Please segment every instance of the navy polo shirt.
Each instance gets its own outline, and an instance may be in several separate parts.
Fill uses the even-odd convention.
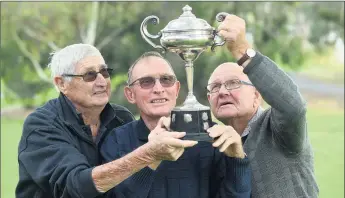
[[[186,148],[182,156],[176,161],[162,161],[156,170],[146,167],[134,174],[112,189],[108,193],[108,197],[141,198],[191,198],[236,197],[243,198],[250,197],[251,187],[251,175],[248,158],[242,159],[228,157],[215,148],[208,142],[200,142],[195,146],[190,148]],[[142,119],[141,119],[114,129],[106,138],[101,146],[101,155],[104,163],[112,161],[120,158],[134,150],[148,141],[149,130],[146,126]]]

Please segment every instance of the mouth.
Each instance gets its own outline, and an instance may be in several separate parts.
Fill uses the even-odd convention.
[[[230,101],[223,101],[225,102],[221,102],[219,105],[220,107],[223,106],[229,105],[233,105],[234,103]]]
[[[164,103],[168,101],[168,99],[164,98],[160,98],[162,99],[154,99],[149,102],[151,103],[158,104],[156,103],[160,104],[158,103]]]
[[[106,93],[106,90],[102,91],[98,91],[94,92],[94,95]]]

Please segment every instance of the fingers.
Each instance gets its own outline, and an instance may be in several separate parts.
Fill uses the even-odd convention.
[[[218,29],[219,31],[219,28],[222,28],[226,26],[228,27],[241,26],[245,25],[245,20],[237,16],[232,14],[228,14],[224,20],[218,27],[219,27]]]
[[[215,138],[216,138],[222,135],[223,134],[225,130],[224,126],[216,125],[214,125],[214,126],[208,129],[207,128],[207,132],[208,132],[210,137]]]
[[[160,118],[157,124],[156,128],[164,128],[169,129],[170,125],[170,118],[166,117],[165,118],[164,116]]]
[[[182,139],[184,148],[192,147],[196,145],[197,144],[199,143],[197,141],[187,140],[183,140]]]
[[[195,141],[187,140],[183,140],[172,138],[165,138],[162,142],[169,145],[170,146],[180,148],[184,148],[191,147],[197,144],[199,142]]]
[[[185,136],[186,134],[186,132],[167,132],[163,135],[167,136],[179,139]]]
[[[238,53],[237,52],[241,46],[245,44],[245,49],[249,45],[247,40],[245,36],[246,32],[246,24],[244,20],[238,16],[229,14],[230,15],[227,15],[223,22],[221,22],[217,29],[218,31],[218,35],[220,35],[227,43],[228,48],[231,52],[236,53]],[[234,54],[237,55],[242,56],[239,54]]]
[[[238,31],[234,30],[234,31],[229,30],[229,31],[224,30],[220,30],[218,33],[223,39],[229,42],[234,42],[237,37],[237,35],[239,35]]]
[[[220,145],[222,146],[219,147],[219,151],[221,152],[224,152],[229,146],[235,142],[235,140],[234,139],[230,137],[231,138],[226,139],[224,143]]]
[[[212,144],[214,147],[219,147],[221,145],[228,139],[232,137],[233,136],[228,135],[230,134],[224,133]]]
[[[210,137],[214,138],[214,141],[212,145],[214,147],[218,147],[220,152],[223,152],[227,150],[230,146],[231,145],[235,143],[241,143],[241,139],[238,133],[230,126],[218,125],[214,125],[214,126],[208,129],[209,135]]]

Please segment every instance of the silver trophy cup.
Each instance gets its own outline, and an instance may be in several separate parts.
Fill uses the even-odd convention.
[[[210,108],[199,103],[193,93],[193,63],[206,48],[211,46],[212,52],[215,47],[223,45],[225,42],[221,37],[217,35],[217,31],[204,20],[198,18],[192,13],[192,9],[189,5],[184,6],[182,15],[177,19],[170,21],[166,27],[155,35],[150,34],[147,30],[147,23],[150,22],[155,25],[159,23],[159,18],[156,16],[149,16],[144,19],[140,27],[141,34],[145,41],[163,53],[167,51],[173,52],[177,54],[184,60],[185,65],[188,89],[188,94],[182,106],[175,107],[171,113],[171,123],[170,128],[174,131],[186,131],[186,136],[182,139],[186,139],[200,141],[209,141],[213,140],[209,136],[206,130],[212,125],[211,113]],[[216,15],[216,20],[222,22],[228,14],[223,12]],[[157,45],[149,39],[156,39],[160,38],[160,45]]]

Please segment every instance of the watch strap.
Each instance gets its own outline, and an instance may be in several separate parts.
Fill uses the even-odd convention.
[[[242,66],[244,62],[248,60],[250,57],[246,54],[248,53],[244,53],[244,54],[237,62],[238,65],[241,66]]]

